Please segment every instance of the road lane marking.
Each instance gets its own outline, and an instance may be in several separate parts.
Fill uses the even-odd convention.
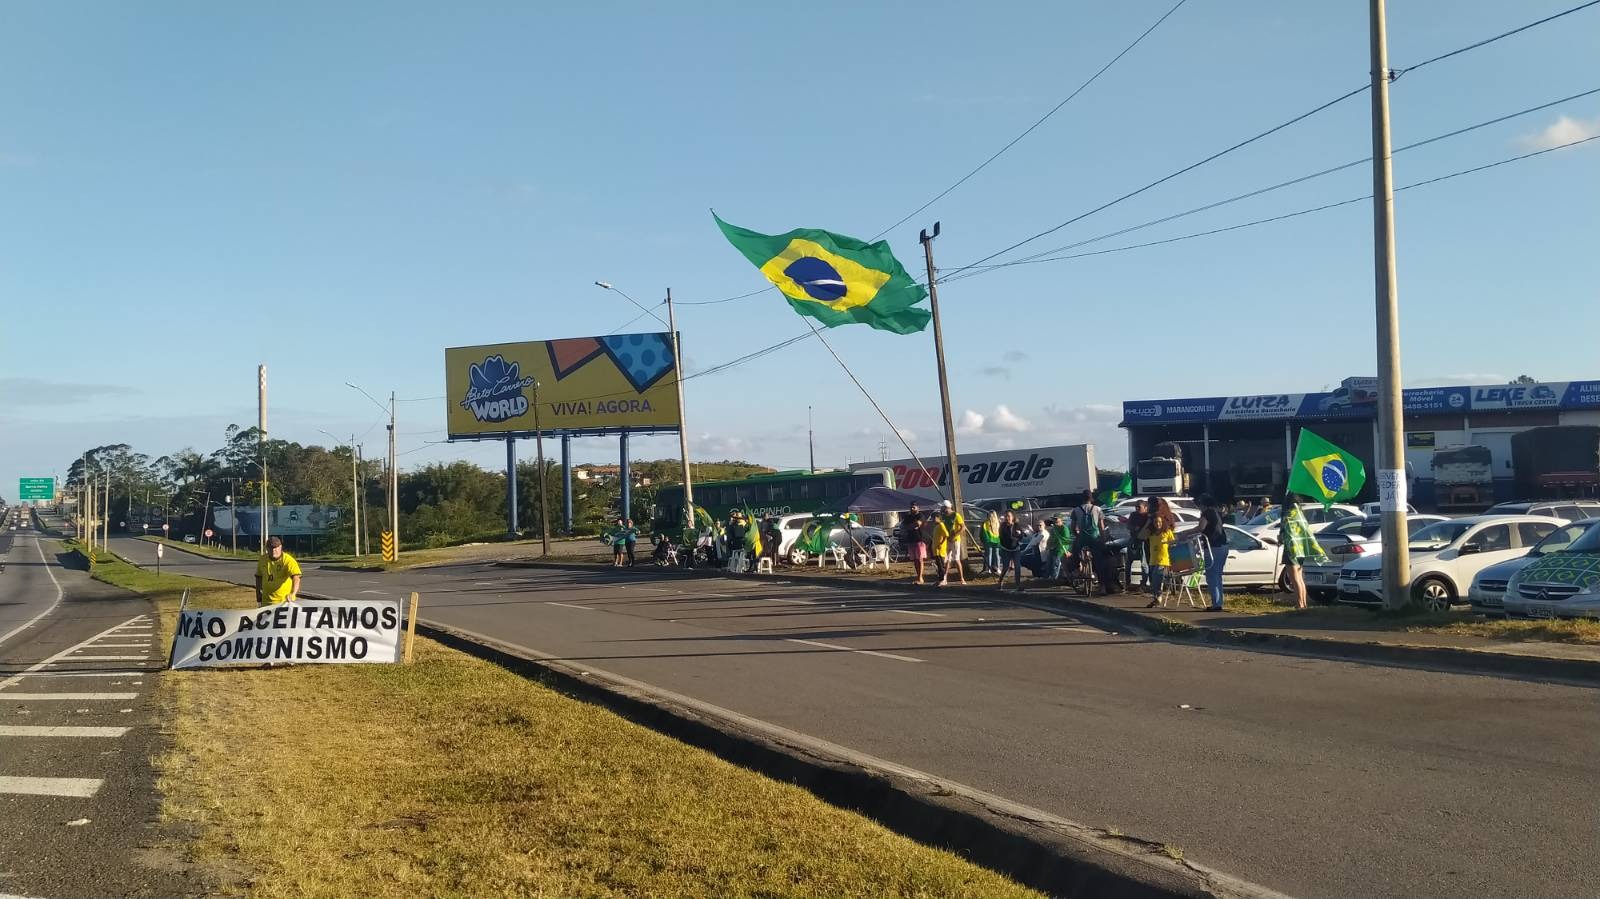
[[[888,609],[883,611],[894,613],[930,617],[945,617],[944,614],[900,609]],[[863,610],[871,611],[872,609],[868,608]]]
[[[79,798],[93,798],[103,783],[102,779],[88,778],[35,777],[0,776],[0,794],[53,796]]]
[[[385,595],[389,595],[384,591],[376,590],[367,590],[359,591],[359,594],[368,594]]]
[[[64,662],[91,661],[148,661],[149,656],[139,655],[75,655],[68,657],[49,664],[56,664]]]
[[[869,655],[901,661],[919,663],[926,660],[889,653],[862,649],[858,649],[840,645],[794,638],[785,638],[790,642],[852,653]]]
[[[556,606],[566,608],[590,611],[594,611],[594,608],[585,606],[551,601],[547,601],[545,605]]]
[[[761,600],[764,601],[788,604],[793,604],[816,605],[816,601],[787,599],[780,598],[762,597]]]
[[[119,643],[115,644],[107,643],[99,643],[93,644],[93,648],[98,649],[133,648],[149,648],[151,645],[150,641],[141,643]]]
[[[4,682],[0,682],[0,691],[6,688],[23,678],[97,677],[134,677],[147,675],[152,672],[141,670],[111,670],[109,671],[81,672],[68,672],[30,671],[21,673]]]
[[[126,734],[131,728],[123,726],[48,726],[0,725],[0,737],[11,736],[16,737],[77,738],[117,738]]]
[[[135,692],[107,692],[103,693],[91,692],[83,693],[8,693],[0,694],[0,700],[9,701],[47,701],[70,700],[129,700],[136,699],[139,694]]]
[[[56,598],[49,607],[23,624],[0,636],[0,644],[4,643],[12,637],[31,627],[37,622],[54,611],[64,598],[64,591],[53,573],[50,564],[43,551],[41,543],[36,537],[34,544],[47,573],[54,584],[57,594]]]
[[[143,619],[145,616],[141,615],[101,632],[38,663],[0,682],[0,689],[4,689],[18,682],[25,677],[34,675],[52,664],[64,659],[75,661],[82,659],[71,659],[72,654],[100,639],[104,638],[111,630]],[[117,671],[113,672],[100,672],[107,675],[127,674],[136,672]],[[140,659],[144,657],[134,657]]]

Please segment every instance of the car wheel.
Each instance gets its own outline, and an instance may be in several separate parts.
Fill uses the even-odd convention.
[[[806,564],[809,557],[805,550],[797,549],[791,550],[790,557],[790,562],[794,565],[800,566]]]
[[[1415,598],[1427,610],[1431,612],[1449,611],[1455,600],[1455,592],[1450,583],[1439,577],[1427,577],[1418,583],[1414,591]]]

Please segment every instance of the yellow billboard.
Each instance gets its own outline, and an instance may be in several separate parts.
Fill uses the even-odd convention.
[[[452,348],[445,349],[448,430],[450,439],[533,434],[536,395],[538,423],[545,433],[600,433],[624,430],[674,430],[678,423],[677,370],[668,333],[613,335]]]

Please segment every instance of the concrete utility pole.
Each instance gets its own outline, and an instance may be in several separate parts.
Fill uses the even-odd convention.
[[[951,501],[957,514],[962,514],[962,504],[959,471],[945,357],[943,348],[941,323],[937,301],[935,270],[932,251],[932,242],[940,233],[940,223],[936,222],[931,236],[926,230],[920,232],[919,239],[924,248],[927,274],[927,282],[934,337],[947,456],[946,474],[950,483]]]
[[[1409,603],[1409,568],[1404,467],[1403,414],[1395,244],[1388,85],[1392,77],[1387,64],[1385,0],[1370,0],[1370,26],[1373,186],[1379,442],[1377,448],[1381,522],[1383,596],[1386,609],[1399,609]]]
[[[350,445],[352,464],[352,518],[353,540],[353,555],[358,559],[361,555],[361,546],[360,542],[361,534],[360,504],[359,494],[360,484],[358,472],[357,451],[355,434],[353,432]]]
[[[693,496],[690,466],[687,445],[686,418],[683,385],[683,365],[670,288],[666,290],[666,303],[673,356],[674,374],[678,403],[678,425],[684,494],[686,528],[693,529],[695,525]]]
[[[261,471],[261,494],[259,540],[259,552],[265,555],[268,536],[268,487],[265,448],[267,437],[267,393],[266,366],[262,363],[258,368],[258,445],[260,457],[259,463]]]
[[[388,427],[389,457],[389,487],[390,503],[389,514],[394,550],[394,558],[398,561],[400,554],[400,537],[398,523],[398,484],[395,423],[395,394],[391,391],[389,410],[390,419]]]

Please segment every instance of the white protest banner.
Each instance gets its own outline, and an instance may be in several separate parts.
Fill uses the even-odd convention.
[[[172,669],[277,663],[392,663],[398,661],[401,616],[400,601],[301,600],[254,609],[226,610],[183,610],[179,617],[169,665]]]

